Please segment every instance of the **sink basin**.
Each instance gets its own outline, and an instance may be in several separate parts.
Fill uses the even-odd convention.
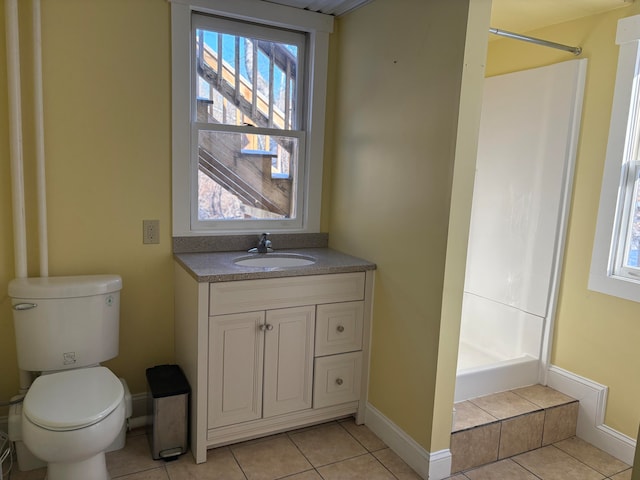
[[[276,254],[270,253],[268,254],[262,254],[240,257],[234,260],[234,264],[238,266],[249,267],[275,268],[280,267],[297,267],[310,265],[314,264],[316,260],[312,257],[303,255],[293,254]]]

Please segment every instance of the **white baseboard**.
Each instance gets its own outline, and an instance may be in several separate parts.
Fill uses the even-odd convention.
[[[399,427],[370,404],[366,405],[365,424],[374,433],[417,473],[424,479],[441,480],[449,477],[451,470],[451,450],[444,450],[432,453],[428,452]]]
[[[128,422],[128,428],[131,430],[144,427],[152,423],[152,418],[148,410],[149,402],[149,396],[148,392],[145,392],[132,395],[132,416]]]
[[[588,442],[624,462],[633,465],[636,444],[635,440],[605,425],[604,421],[607,399],[608,388],[602,385],[568,371],[552,365],[549,368],[547,385],[580,401],[577,429],[576,433],[578,437]]]
[[[150,412],[148,411],[149,405],[149,395],[147,392],[143,392],[132,395],[132,418],[149,416]]]

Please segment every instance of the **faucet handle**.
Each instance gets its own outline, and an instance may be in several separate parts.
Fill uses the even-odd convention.
[[[258,244],[257,251],[259,253],[267,253],[272,251],[271,247],[272,243],[271,241],[267,239],[267,235],[271,235],[267,232],[260,234],[260,239]]]

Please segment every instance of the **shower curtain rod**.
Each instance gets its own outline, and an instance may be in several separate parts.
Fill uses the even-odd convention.
[[[570,52],[577,56],[582,53],[582,47],[577,47],[569,46],[536,38],[523,35],[503,30],[493,28],[489,28],[489,32],[496,35],[507,37],[513,39],[520,40],[532,43],[539,45],[562,50]]]

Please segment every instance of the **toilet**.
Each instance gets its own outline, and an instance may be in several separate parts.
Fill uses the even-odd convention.
[[[117,356],[119,340],[119,310],[122,279],[116,275],[27,278],[16,279],[9,282],[8,291],[12,304],[19,369],[39,374],[27,391],[22,404],[11,409],[9,417],[10,437],[16,444],[20,470],[47,463],[47,480],[109,480],[105,458],[106,451],[124,446],[126,419],[131,416],[131,397],[125,382],[100,363]]]

